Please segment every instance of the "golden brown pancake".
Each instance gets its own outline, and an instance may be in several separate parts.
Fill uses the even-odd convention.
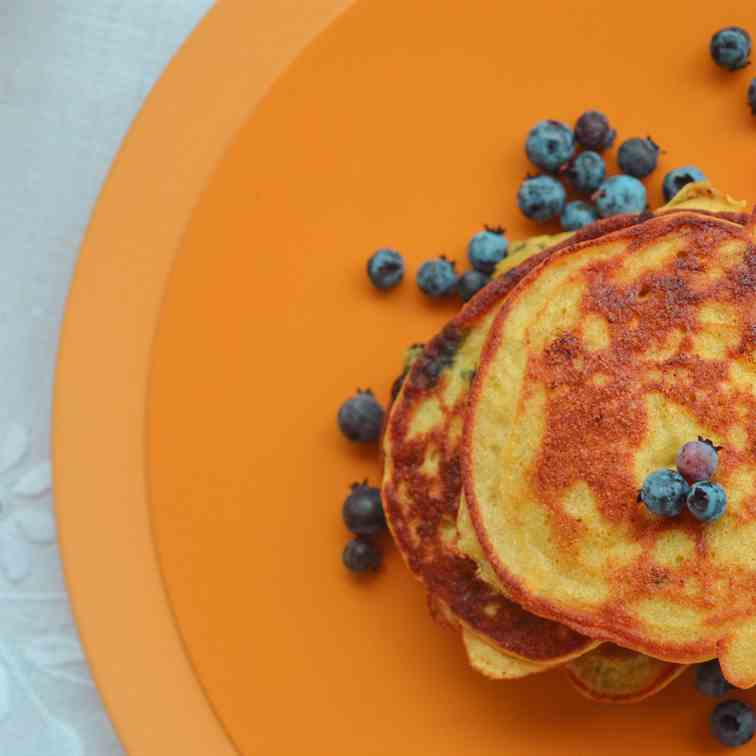
[[[566,670],[570,681],[578,692],[591,700],[606,703],[634,703],[649,697],[662,690],[686,670],[686,666],[658,660],[611,644],[603,644],[598,648],[582,656],[567,663]]]
[[[505,593],[527,609],[596,638],[611,641],[661,659],[687,664],[719,655],[726,678],[742,688],[756,683],[756,510],[751,503],[756,492],[756,255],[752,225],[744,229],[736,212],[728,219],[678,210],[590,241],[568,244],[524,278],[506,300],[490,331],[471,393],[464,448],[465,494],[479,542]],[[644,478],[655,469],[673,466],[678,448],[700,434],[723,445],[717,478],[729,495],[728,513],[715,523],[699,523],[688,513],[666,520],[650,513],[636,499]]]
[[[408,566],[429,591],[434,614],[469,630],[494,650],[548,667],[580,654],[596,645],[592,640],[561,625],[530,614],[477,576],[477,564],[457,548],[457,514],[461,491],[459,449],[469,387],[487,331],[503,301],[518,281],[556,250],[563,248],[569,240],[548,248],[528,247],[534,253],[515,268],[509,260],[503,273],[476,296],[427,346],[411,367],[391,411],[384,437],[385,469],[382,494],[387,518],[394,538]],[[601,221],[577,233],[574,238],[585,240],[640,222],[639,216],[621,216]]]

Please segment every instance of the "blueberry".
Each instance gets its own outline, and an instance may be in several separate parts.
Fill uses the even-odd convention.
[[[366,482],[361,484],[356,483],[352,485],[351,491],[344,502],[342,512],[343,519],[348,530],[357,535],[371,536],[380,532],[386,528],[386,522],[379,488],[369,486]]]
[[[683,167],[677,168],[670,171],[666,174],[663,180],[663,192],[665,200],[668,202],[686,185],[693,182],[705,181],[707,177],[695,166],[689,165]]]
[[[751,80],[748,90],[747,98],[753,115],[756,115],[756,78]]]
[[[525,216],[539,222],[544,222],[560,215],[565,206],[566,198],[565,189],[559,181],[550,176],[542,175],[534,177],[529,177],[520,186],[517,197],[518,205]]]
[[[384,410],[375,398],[370,390],[358,390],[357,394],[342,404],[339,409],[337,419],[340,430],[350,441],[363,443],[376,441],[379,439],[384,416]]]
[[[709,481],[700,481],[693,484],[687,497],[687,505],[689,510],[694,517],[703,522],[709,522],[716,521],[724,514],[727,503],[726,493],[720,485]]]
[[[734,687],[723,677],[720,664],[718,659],[712,659],[712,660],[699,664],[696,670],[696,685],[698,690],[705,695],[716,698],[721,697]]]
[[[342,561],[346,568],[354,572],[359,573],[378,570],[382,561],[382,553],[374,544],[362,538],[355,538],[348,542],[342,554]]]
[[[385,290],[393,288],[399,284],[403,279],[405,267],[403,257],[397,252],[390,249],[380,249],[373,254],[368,261],[367,268],[368,275],[372,283],[376,288]]]
[[[662,469],[652,473],[645,479],[638,498],[644,503],[649,510],[655,514],[666,517],[673,517],[679,515],[685,505],[686,497],[690,489],[684,478],[677,471]]]
[[[736,26],[730,26],[720,30],[713,35],[710,41],[710,52],[715,64],[732,71],[745,67],[750,62],[751,42],[750,34],[743,28]]]
[[[554,120],[544,120],[537,123],[529,132],[526,143],[526,153],[531,162],[543,170],[550,172],[554,172],[571,158],[575,151],[575,140],[573,132],[564,123]]]
[[[606,170],[604,160],[596,151],[585,151],[576,156],[566,169],[565,174],[572,184],[576,191],[586,194],[592,194],[600,185],[605,178]]]
[[[724,745],[734,747],[743,745],[752,739],[754,732],[754,716],[752,708],[746,703],[736,700],[728,700],[718,704],[712,712],[710,720],[711,731],[714,737]]]
[[[575,136],[579,144],[588,150],[603,151],[612,145],[616,136],[616,131],[612,129],[606,116],[598,111],[590,110],[585,112],[578,118],[575,128]]]
[[[498,263],[506,257],[509,245],[503,229],[485,227],[487,228],[473,236],[468,245],[468,258],[473,268],[485,274],[491,274]]]
[[[443,257],[434,260],[430,260],[423,263],[417,273],[416,278],[417,285],[424,294],[434,298],[444,297],[452,293],[456,286],[457,280],[457,275],[454,269],[454,263]]]
[[[490,277],[476,270],[466,271],[459,279],[457,286],[459,295],[465,303],[468,301],[481,289],[489,282]]]
[[[634,177],[625,175],[611,176],[603,182],[593,197],[601,217],[607,217],[623,213],[640,213],[646,209],[646,190],[643,184]]]
[[[594,207],[583,201],[579,201],[568,202],[561,216],[561,225],[564,230],[572,231],[577,230],[597,220],[598,214]]]
[[[619,149],[618,156],[618,164],[622,173],[638,178],[643,178],[649,175],[655,169],[657,165],[660,148],[650,137],[644,138],[633,137],[623,142]]]
[[[685,444],[678,453],[676,463],[678,470],[689,484],[710,479],[716,469],[718,461],[717,447],[710,441],[699,437],[698,441],[692,441]]]

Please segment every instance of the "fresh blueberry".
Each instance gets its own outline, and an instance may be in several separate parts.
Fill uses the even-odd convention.
[[[638,178],[643,178],[649,175],[655,169],[657,165],[660,148],[650,137],[644,138],[633,137],[623,142],[619,149],[618,156],[618,164],[622,173]]]
[[[605,177],[606,171],[605,163],[602,157],[595,151],[585,151],[576,156],[566,168],[565,173],[576,191],[586,194],[591,194],[598,189]]]
[[[745,67],[750,62],[751,38],[748,31],[738,26],[730,26],[720,30],[713,35],[710,41],[710,52],[715,64],[732,71]]]
[[[454,263],[443,257],[423,262],[417,273],[416,278],[417,285],[424,294],[434,298],[444,297],[452,293],[456,286],[457,280],[457,275],[454,269]]]
[[[696,670],[696,685],[698,690],[705,695],[716,698],[721,697],[734,687],[723,677],[720,664],[718,659],[712,659],[712,660],[699,664]]]
[[[702,171],[692,164],[684,167],[677,168],[670,171],[666,174],[663,180],[663,192],[665,200],[668,202],[687,184],[700,181],[705,181],[706,178]]]
[[[711,715],[710,722],[712,735],[726,746],[735,747],[743,745],[752,739],[754,732],[754,716],[752,708],[746,703],[736,700],[728,700],[717,704]]]
[[[571,158],[575,151],[575,138],[573,133],[565,123],[554,120],[544,120],[537,123],[529,132],[526,143],[526,153],[531,162],[545,171],[554,172]]]
[[[377,441],[379,439],[384,416],[384,410],[375,398],[370,390],[358,390],[357,394],[342,404],[339,409],[337,419],[340,430],[350,441],[364,443]]]
[[[756,78],[751,80],[749,85],[747,97],[748,97],[748,103],[750,106],[752,114],[756,116]]]
[[[457,286],[459,295],[465,303],[468,301],[481,289],[489,282],[490,278],[486,275],[477,270],[466,271],[459,279]]]
[[[673,517],[679,515],[683,508],[690,488],[684,478],[677,471],[662,469],[652,473],[645,479],[638,498],[644,503],[649,510],[655,514],[666,517]]]
[[[567,203],[564,210],[561,215],[561,225],[564,230],[571,231],[577,230],[597,220],[598,214],[594,207],[583,201],[579,200]]]
[[[718,450],[710,440],[700,438],[696,441],[685,443],[678,453],[676,463],[678,470],[688,483],[692,484],[696,482],[710,479],[716,469],[718,461]]]
[[[386,528],[386,522],[379,488],[368,486],[366,482],[361,484],[357,483],[352,485],[350,493],[343,504],[342,515],[347,529],[357,535],[371,536],[380,532]]]
[[[520,186],[517,197],[518,205],[524,215],[538,222],[545,222],[560,215],[566,203],[566,191],[559,181],[550,176],[541,175],[534,177],[529,177]]]
[[[610,147],[613,143],[616,136],[616,131],[612,129],[606,116],[598,111],[590,110],[585,112],[578,118],[575,128],[575,137],[581,146],[589,150],[602,151]]]
[[[689,510],[694,517],[703,522],[711,522],[717,520],[724,514],[727,503],[726,493],[720,485],[709,481],[700,481],[693,484],[687,497],[687,505]]]
[[[342,556],[343,563],[348,570],[358,573],[378,570],[382,561],[382,553],[374,544],[367,540],[358,537],[349,541],[344,550]]]
[[[385,290],[393,288],[399,284],[403,279],[405,267],[403,257],[397,252],[390,249],[380,249],[373,254],[368,261],[367,268],[368,275],[372,283],[376,288]]]
[[[486,229],[477,233],[470,241],[468,247],[468,258],[473,268],[485,274],[491,274],[498,263],[506,257],[509,245],[503,229],[499,227],[493,228],[486,227]]]
[[[609,177],[603,182],[593,197],[601,217],[607,217],[624,213],[640,213],[646,209],[646,190],[643,184],[637,179],[631,176],[623,175]]]

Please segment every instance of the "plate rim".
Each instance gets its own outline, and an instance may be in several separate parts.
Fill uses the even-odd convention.
[[[148,756],[165,754],[180,743],[183,756],[237,754],[209,703],[188,658],[165,589],[152,536],[147,486],[146,415],[152,343],[159,319],[163,294],[188,217],[227,145],[283,70],[353,0],[309,0],[308,14],[302,14],[299,0],[218,0],[166,68],[134,122],[114,162],[94,210],[74,272],[63,321],[55,379],[52,438],[55,503],[64,576],[82,642],[101,697],[126,751]],[[171,180],[155,180],[155,165]]]

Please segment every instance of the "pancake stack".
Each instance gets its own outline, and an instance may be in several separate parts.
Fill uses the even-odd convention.
[[[432,616],[460,633],[471,667],[493,679],[517,679],[561,665],[577,691],[596,701],[636,702],[662,689],[691,663],[719,657],[726,679],[741,688],[756,684],[756,265],[756,228],[744,205],[701,183],[687,185],[669,204],[650,214],[614,216],[573,233],[514,243],[492,280],[416,355],[390,412],[384,436],[385,469],[382,492],[389,527],[410,571],[425,585]],[[636,500],[645,476],[657,468],[673,467],[677,449],[701,435],[723,447],[717,480],[729,493],[728,513],[716,523],[703,524],[686,515],[671,520],[655,516]]]

